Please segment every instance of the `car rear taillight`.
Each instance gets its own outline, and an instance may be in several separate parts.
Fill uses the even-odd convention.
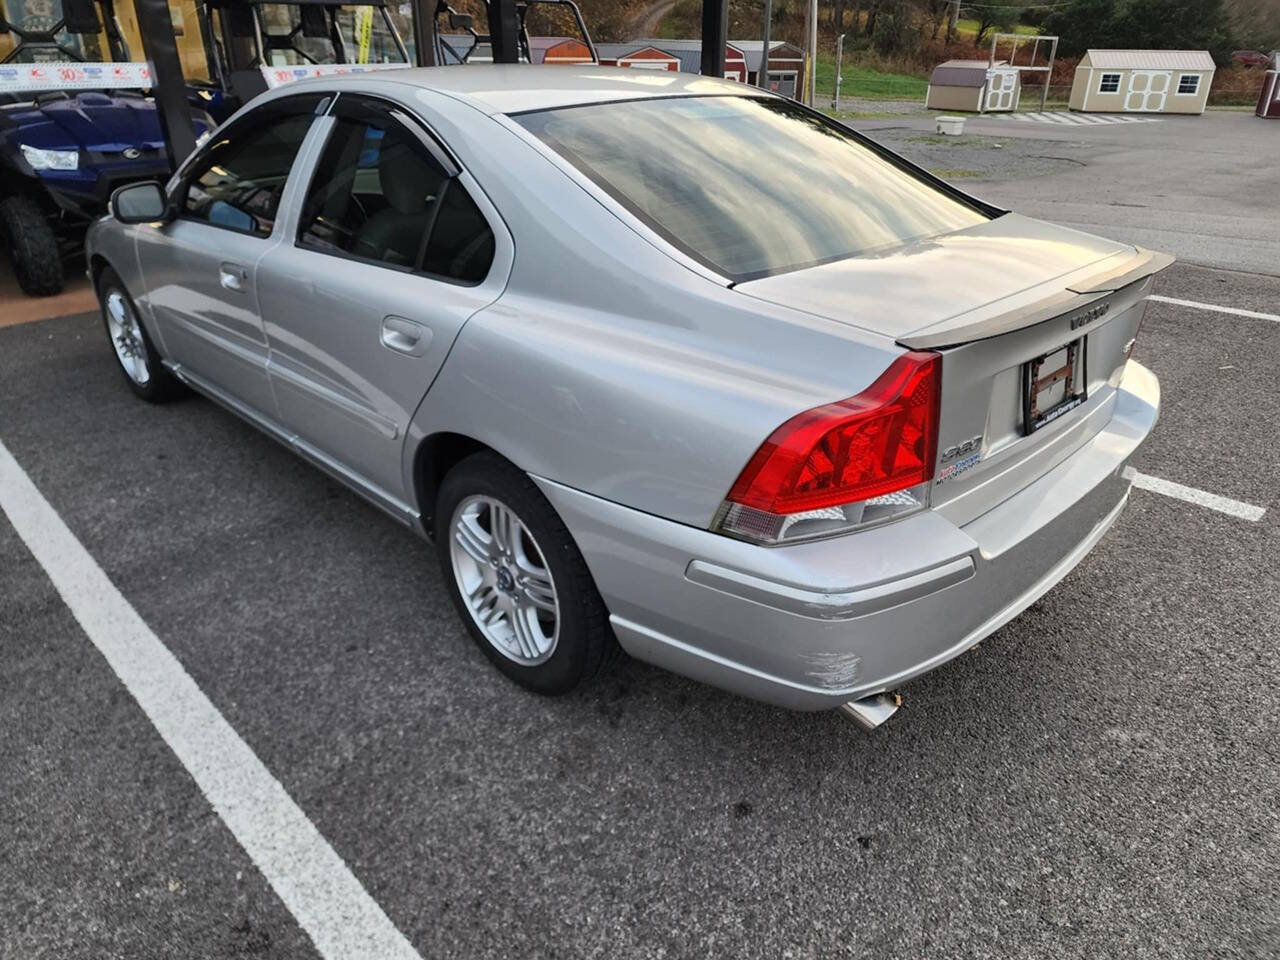
[[[720,532],[762,543],[827,535],[895,518],[926,506],[936,458],[941,381],[941,356],[935,353],[912,352],[899,357],[868,389],[853,397],[801,413],[777,428],[750,460],[728,494],[714,525]]]

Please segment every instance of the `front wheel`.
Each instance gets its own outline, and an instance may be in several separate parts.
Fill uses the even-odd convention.
[[[15,275],[22,290],[31,296],[46,296],[60,293],[64,284],[64,273],[56,236],[48,217],[38,204],[28,196],[14,194],[0,200],[0,224],[8,244]]]
[[[98,294],[105,327],[119,367],[132,391],[138,396],[150,402],[162,402],[182,393],[183,387],[161,364],[159,355],[141,322],[135,305],[117,274],[111,268],[103,269],[98,281]]]
[[[545,497],[525,473],[494,453],[469,456],[450,471],[441,486],[435,517],[435,542],[449,593],[474,641],[501,672],[524,687],[547,695],[564,694],[595,674],[619,652],[605,608],[581,554],[568,531]]]

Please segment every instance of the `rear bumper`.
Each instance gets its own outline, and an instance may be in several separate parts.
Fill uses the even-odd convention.
[[[607,604],[618,640],[633,656],[746,696],[797,709],[823,709],[893,688],[953,658],[1005,624],[1060,581],[1105,534],[1127,501],[1130,484],[1121,471],[1157,421],[1159,384],[1150,372],[1132,361],[1126,367],[1110,422],[1096,435],[1048,473],[989,512],[959,527],[933,510],[854,535],[782,547],[759,547],[640,513],[545,480],[537,480],[574,535]]]

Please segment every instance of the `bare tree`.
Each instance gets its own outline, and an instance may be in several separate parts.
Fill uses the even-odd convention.
[[[1280,47],[1280,4],[1273,0],[1226,0],[1225,6],[1236,36],[1241,44],[1247,48],[1265,52]]]
[[[950,9],[953,5],[951,0],[921,0],[920,5],[923,25],[929,29],[931,38],[936,41],[943,24],[948,21]]]
[[[985,3],[970,8],[971,15],[977,20],[978,28],[975,40],[975,45],[981,45],[989,33],[1000,28],[1010,29],[1017,23],[1021,8],[1013,5],[999,5],[992,3]]]

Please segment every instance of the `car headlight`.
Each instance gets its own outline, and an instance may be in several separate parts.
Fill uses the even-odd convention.
[[[40,170],[73,170],[78,169],[79,161],[79,150],[59,150],[35,148],[24,144],[20,145],[23,156],[33,169]]]

